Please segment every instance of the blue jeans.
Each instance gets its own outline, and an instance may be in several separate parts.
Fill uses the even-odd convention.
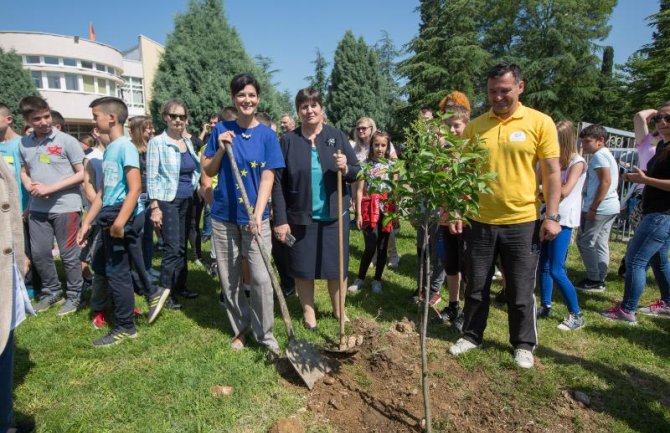
[[[670,265],[668,261],[668,253],[670,249],[670,215],[661,213],[651,213],[643,216],[628,246],[625,259],[626,263],[626,271],[624,295],[622,304],[622,308],[628,312],[636,311],[639,300],[644,290],[646,282],[646,269],[650,265],[653,271],[660,290],[661,297],[666,303],[670,303]]]
[[[546,306],[551,306],[552,293],[554,281],[557,284],[570,313],[576,314],[580,311],[578,303],[576,291],[574,286],[567,276],[565,264],[569,247],[572,231],[570,227],[562,226],[562,230],[554,240],[542,242],[539,262],[540,276],[540,289],[541,305]]]
[[[206,204],[205,205],[203,211],[203,221],[202,236],[212,237],[211,236],[212,232],[211,221],[211,209],[210,205]]]
[[[13,368],[14,343],[13,338],[13,331],[10,331],[8,340],[5,348],[0,355],[0,433],[5,433],[11,427],[12,411],[12,390]]]

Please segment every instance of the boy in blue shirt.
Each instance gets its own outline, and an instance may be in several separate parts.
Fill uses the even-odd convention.
[[[122,100],[112,97],[103,97],[95,100],[90,104],[95,124],[101,134],[108,134],[111,141],[105,151],[103,159],[103,188],[96,196],[76,238],[80,245],[85,243],[92,222],[97,218],[97,224],[101,227],[103,246],[93,258],[93,267],[96,272],[103,271],[107,278],[112,300],[114,306],[115,326],[108,334],[94,341],[94,346],[108,346],[116,344],[128,338],[135,338],[137,334],[134,323],[134,293],[130,265],[131,249],[141,246],[141,231],[144,225],[144,216],[142,205],[138,200],[141,190],[141,180],[139,168],[139,154],[135,146],[124,134],[123,126],[128,116],[127,106]],[[149,297],[149,323],[153,322],[160,312],[169,294],[169,289],[157,288]]]

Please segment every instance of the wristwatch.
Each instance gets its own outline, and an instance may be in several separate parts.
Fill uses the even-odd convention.
[[[561,219],[560,214],[548,214],[544,216],[546,217],[545,218],[556,222],[559,223]]]

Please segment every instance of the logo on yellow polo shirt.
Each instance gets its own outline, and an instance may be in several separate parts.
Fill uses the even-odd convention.
[[[526,141],[526,136],[524,132],[522,131],[518,131],[511,133],[509,139],[511,141]]]

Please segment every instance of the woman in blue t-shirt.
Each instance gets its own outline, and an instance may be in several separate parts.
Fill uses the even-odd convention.
[[[258,342],[274,353],[278,352],[278,344],[273,334],[273,293],[269,274],[254,236],[258,233],[268,252],[271,248],[271,237],[268,202],[273,186],[275,169],[285,167],[276,133],[266,126],[259,123],[255,116],[261,93],[260,85],[255,78],[247,74],[239,74],[232,79],[230,87],[232,100],[237,110],[237,120],[217,123],[210,135],[203,157],[203,171],[209,176],[218,176],[218,183],[214,191],[211,209],[212,227],[212,247],[215,251],[222,290],[222,296],[228,318],[234,333],[231,348],[236,351],[244,348],[246,333],[250,331]],[[235,179],[229,159],[226,155],[226,145],[231,145],[246,193],[253,208],[253,218],[250,220],[242,198],[241,190]],[[251,280],[249,298],[242,289],[242,259],[247,258]]]
[[[167,304],[168,308],[178,309],[182,306],[177,301],[176,294],[188,299],[199,295],[186,289],[187,271],[187,239],[191,216],[193,193],[200,177],[200,162],[189,138],[184,135],[189,110],[183,102],[176,100],[170,100],[164,104],[162,111],[163,118],[168,127],[162,134],[151,139],[148,145],[147,167],[146,171],[147,189],[150,201],[150,217],[155,226],[161,229],[164,244],[161,264],[160,285],[171,289],[171,297]]]

